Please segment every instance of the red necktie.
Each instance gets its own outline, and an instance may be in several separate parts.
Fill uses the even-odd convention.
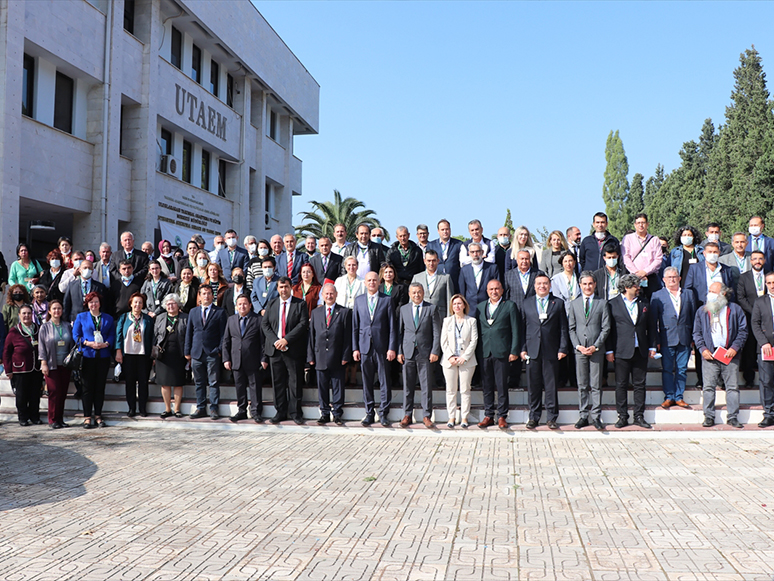
[[[288,264],[287,273],[288,277],[292,277],[293,265],[293,255],[292,253],[288,255]]]
[[[329,327],[331,321],[332,313],[332,307],[328,307],[327,312],[326,322],[326,326]]]
[[[282,338],[284,338],[286,334],[286,306],[287,302],[283,301],[282,306],[281,320]]]

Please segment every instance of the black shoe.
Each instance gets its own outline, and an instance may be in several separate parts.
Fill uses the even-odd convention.
[[[137,412],[133,410],[130,410],[127,414],[127,415],[129,418],[133,418],[137,416]]]
[[[391,425],[391,423],[386,416],[382,416],[380,419],[380,422],[383,427],[390,427]]]
[[[184,416],[183,412],[177,411],[174,414],[174,416],[177,418],[183,418]]]
[[[706,416],[701,426],[706,428],[714,426],[715,423],[714,419],[707,417]]]
[[[560,428],[559,427],[556,421],[548,421],[547,423],[547,427],[552,430],[557,430]]]
[[[218,420],[220,416],[219,415],[218,411],[217,411],[213,409],[209,414],[211,419],[214,420]]]
[[[140,417],[141,417],[145,418],[149,416],[148,415],[147,411],[140,411],[139,413]]]
[[[246,420],[247,416],[246,412],[239,412],[229,418],[231,422],[235,423],[241,420]]]
[[[257,424],[263,424],[265,420],[259,415],[255,415],[257,416],[252,417],[253,421]]]
[[[23,427],[30,426],[32,425],[32,422],[29,420],[19,420],[19,425]]]
[[[202,408],[198,409],[193,413],[190,416],[191,419],[196,419],[203,418],[207,416],[206,410]]]
[[[285,420],[286,418],[283,417],[279,415],[274,415],[270,420],[271,423],[276,425]]]
[[[652,428],[651,424],[650,424],[644,420],[644,417],[639,416],[641,417],[635,417],[634,420],[633,424],[640,427],[647,429],[651,429]]]
[[[601,421],[601,418],[596,418],[598,419],[594,420],[593,425],[596,429],[600,431],[604,431],[606,428],[605,424]]]
[[[320,418],[316,421],[317,424],[323,426],[321,425],[325,425],[330,421],[330,417],[329,415],[324,413],[325,414],[321,414]]]
[[[57,424],[59,423],[54,422],[56,423],[50,423],[49,426],[50,429],[58,429],[61,427]]]
[[[170,411],[165,411],[160,414],[160,418],[163,419],[173,416],[173,413]]]
[[[526,424],[526,429],[528,429],[532,430],[537,428],[539,424],[538,425],[538,421],[534,420],[529,420]]]
[[[344,422],[341,416],[334,416],[333,419],[334,424],[340,426],[344,425]]]
[[[587,417],[583,417],[578,420],[575,425],[575,429],[580,429],[589,425],[590,425],[589,421]]]
[[[618,421],[615,424],[615,428],[620,429],[624,428],[624,427],[628,426],[628,417],[619,417]]]
[[[297,417],[293,418],[293,420],[296,425],[303,425],[305,424],[305,420],[301,417]]]
[[[758,425],[759,428],[765,428],[774,425],[774,418],[770,417],[766,418],[764,418]]]
[[[39,418],[35,418],[37,419],[28,420],[34,425],[42,425],[43,423],[43,421]]]
[[[727,421],[727,424],[735,428],[740,429],[744,428],[744,425],[739,422],[737,418],[732,418]]]
[[[372,416],[366,416],[361,420],[361,424],[365,427],[367,427],[371,426],[374,422],[374,417]]]

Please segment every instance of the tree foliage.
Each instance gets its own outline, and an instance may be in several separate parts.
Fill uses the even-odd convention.
[[[505,217],[504,227],[508,227],[511,234],[513,233],[515,229],[512,221],[511,212],[510,208],[507,208],[506,219]]]
[[[378,227],[384,230],[385,240],[389,240],[389,233],[384,229],[373,211],[366,208],[363,202],[351,197],[343,198],[338,190],[334,190],[334,200],[324,202],[310,201],[313,211],[299,213],[304,223],[295,227],[297,236],[312,234],[317,237],[327,236],[333,240],[334,226],[339,223],[345,224],[347,234],[347,241],[354,241],[356,237],[356,227],[361,224],[368,224],[371,228]]]
[[[627,229],[629,225],[627,204],[629,191],[628,172],[628,162],[621,139],[617,130],[613,133],[612,129],[608,136],[605,149],[606,168],[604,173],[603,196],[609,221],[608,228],[611,233],[619,238]]]

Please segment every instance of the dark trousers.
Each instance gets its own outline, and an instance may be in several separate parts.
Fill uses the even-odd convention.
[[[71,373],[70,369],[60,365],[57,369],[50,369],[48,375],[45,379],[48,393],[48,423],[51,424],[64,421],[64,410]]]
[[[557,379],[559,368],[559,362],[555,355],[551,354],[528,360],[526,364],[528,382],[529,420],[539,421],[543,410],[543,394],[545,391],[545,405],[547,412],[547,421],[556,421],[559,413],[557,390]]]
[[[515,361],[509,362],[509,370],[508,385],[510,389],[516,389],[520,387],[521,376],[522,372],[522,362],[520,358]]]
[[[432,414],[432,390],[434,386],[434,378],[432,366],[428,358],[424,357],[420,359],[405,359],[403,366],[404,398],[404,414],[409,415],[413,414],[416,385],[418,378],[420,383],[423,417],[430,418]]]
[[[133,412],[137,410],[137,405],[139,402],[139,410],[141,414],[147,413],[148,388],[148,382],[151,364],[151,360],[149,355],[141,355],[123,354],[122,370],[125,383],[125,393],[129,411]]]
[[[243,413],[247,412],[249,395],[250,414],[256,420],[261,417],[262,409],[262,383],[263,379],[262,368],[260,367],[254,369],[232,369],[235,385],[238,408],[238,412]]]
[[[757,347],[757,341],[753,338],[748,336],[748,339],[745,344],[742,351],[741,367],[742,375],[747,387],[752,387],[755,382],[755,373],[757,362],[759,349]],[[748,319],[748,332],[751,328],[750,322]]]
[[[283,418],[299,419],[303,418],[301,406],[302,400],[302,392],[301,383],[303,376],[303,362],[295,360],[285,352],[275,351],[275,354],[269,358],[274,395],[274,400],[277,416]]]
[[[494,417],[495,413],[495,407],[494,394],[497,393],[497,416],[506,419],[509,409],[508,383],[509,365],[508,358],[485,357],[478,365],[481,370],[482,380],[482,387],[485,410],[483,414],[487,417]]]
[[[334,418],[342,416],[344,401],[344,383],[345,367],[338,364],[337,366],[323,370],[316,369],[316,376],[318,389],[319,407],[321,414],[332,414]]]
[[[221,359],[219,354],[206,356],[200,359],[191,359],[191,364],[196,391],[197,403],[197,410],[205,410],[207,401],[207,389],[209,386],[209,395],[211,410],[217,412],[218,410],[220,392],[219,387],[220,369]]]
[[[629,381],[630,377],[634,395],[633,413],[635,418],[644,416],[646,388],[645,390],[648,358],[643,356],[639,350],[635,350],[634,356],[629,359],[615,357],[616,401],[616,408],[619,418],[628,418],[628,401],[627,403]]]
[[[82,400],[84,417],[101,416],[105,393],[105,389],[108,371],[111,359],[108,357],[84,357],[82,361],[81,377],[82,385]]]
[[[387,418],[391,402],[391,383],[387,367],[386,354],[377,354],[373,348],[368,354],[361,354],[361,370],[363,382],[364,401],[366,409],[366,417],[373,418],[375,413],[374,390],[374,385],[377,375],[379,380],[381,405],[380,406],[380,416]]]
[[[16,396],[16,403],[18,418],[20,422],[32,421],[37,423],[40,419],[40,398],[42,382],[42,375],[38,370],[26,373],[13,373],[11,380]]]
[[[765,419],[774,419],[774,362],[764,361],[759,355],[758,359],[759,379],[759,385],[761,402],[763,409],[763,415]]]
[[[694,348],[694,352],[695,370],[697,377],[697,385],[703,385],[702,363],[703,359],[701,354],[698,349]]]

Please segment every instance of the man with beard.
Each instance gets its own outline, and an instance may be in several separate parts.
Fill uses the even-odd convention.
[[[738,373],[742,350],[748,334],[746,317],[740,306],[728,301],[731,290],[720,282],[714,282],[709,287],[705,305],[697,311],[694,323],[693,338],[697,350],[702,357],[704,416],[703,427],[712,427],[715,423],[715,390],[721,376],[726,387],[727,424],[738,429],[744,427],[737,419],[739,408]]]

